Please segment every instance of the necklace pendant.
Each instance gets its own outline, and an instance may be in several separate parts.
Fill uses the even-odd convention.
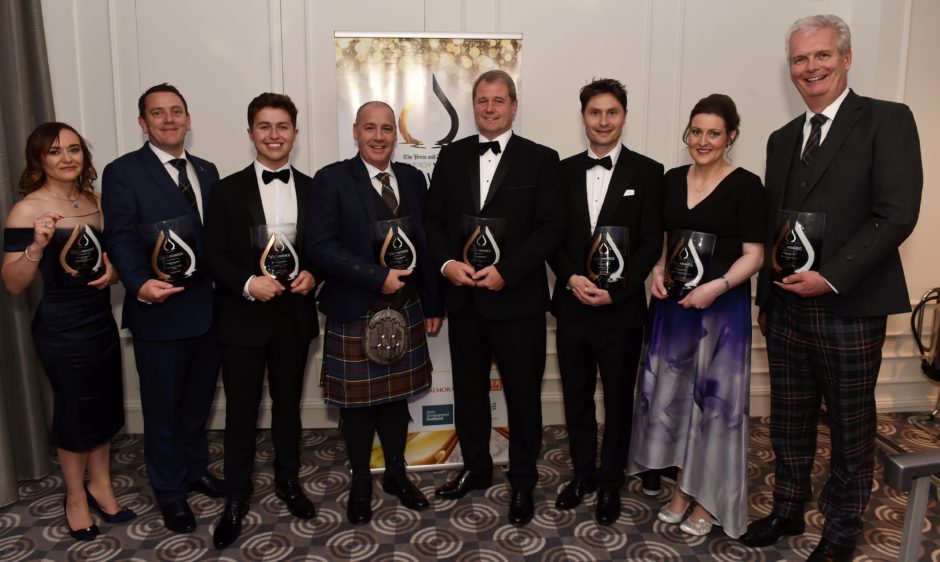
[[[70,201],[73,208],[78,209],[79,207],[79,201],[76,199],[71,199]]]

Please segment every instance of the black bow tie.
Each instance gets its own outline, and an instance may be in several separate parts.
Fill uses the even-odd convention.
[[[596,166],[601,166],[608,170],[612,169],[612,161],[610,156],[608,155],[602,158],[598,159],[593,158],[588,155],[585,155],[584,161],[586,169],[590,169]]]
[[[290,170],[288,167],[277,172],[274,172],[266,170],[262,170],[262,182],[266,185],[275,179],[279,179],[281,181],[286,184],[289,182],[290,176]]]
[[[500,154],[501,150],[499,142],[494,140],[489,142],[481,142],[478,144],[479,152],[481,156],[486,153],[487,150],[492,150],[493,154],[496,155]]]

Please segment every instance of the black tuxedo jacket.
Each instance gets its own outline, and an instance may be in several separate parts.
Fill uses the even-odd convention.
[[[571,275],[586,275],[588,250],[596,233],[591,231],[586,188],[586,151],[570,157],[561,162],[564,191],[564,205],[567,215],[567,230],[564,240],[549,262],[556,277],[550,310],[560,322],[582,322],[599,323],[606,328],[634,328],[644,325],[647,315],[647,304],[644,281],[661,254],[663,245],[662,212],[664,166],[651,159],[631,151],[623,146],[612,173],[608,189],[599,214],[597,226],[622,226],[628,229],[630,255],[627,264],[627,288],[622,290],[609,290],[613,304],[599,307],[587,306],[578,301],[567,287],[567,282]]]
[[[378,264],[376,250],[373,243],[373,227],[379,219],[376,207],[376,191],[359,155],[327,166],[316,172],[308,207],[306,251],[311,260],[325,272],[324,286],[319,295],[320,309],[328,318],[342,322],[349,322],[361,316],[381,295],[381,288],[390,270]],[[401,202],[411,216],[415,235],[413,242],[417,252],[417,265],[410,277],[418,277],[423,312],[426,318],[443,316],[439,292],[440,277],[429,257],[424,227],[421,220],[427,191],[424,176],[419,170],[407,164],[392,162],[392,166],[398,185]]]
[[[301,337],[309,340],[317,336],[319,330],[314,291],[305,296],[291,293],[287,290],[269,302],[251,301],[243,297],[243,290],[250,275],[261,275],[258,252],[252,247],[251,230],[253,226],[267,224],[257,182],[254,163],[246,168],[219,181],[213,189],[205,219],[206,259],[209,273],[216,284],[219,306],[219,338],[222,343],[247,347],[260,346],[269,340],[279,312],[294,318]],[[312,180],[292,167],[297,203],[297,237],[295,248],[301,260],[300,269],[309,271],[319,282],[319,277],[303,253],[307,203]]]
[[[914,118],[906,105],[859,96],[850,91],[840,108],[825,139],[816,154],[815,173],[802,189],[798,208],[793,210],[825,213],[826,218],[820,274],[839,291],[818,297],[820,304],[834,314],[851,317],[885,315],[910,311],[910,301],[898,248],[913,230],[918,217],[923,180],[920,146]],[[766,185],[768,200],[767,256],[758,281],[758,306],[765,306],[772,291],[770,263],[776,235],[778,210],[782,209],[792,162],[800,148],[805,113],[769,136],[767,148]]]
[[[102,175],[102,205],[107,233],[106,244],[109,257],[113,263],[125,288],[122,326],[130,329],[135,337],[151,340],[175,340],[192,338],[206,333],[211,327],[214,315],[212,284],[206,279],[159,304],[144,304],[137,299],[138,290],[148,280],[154,277],[149,261],[149,249],[145,247],[139,232],[139,226],[190,215],[196,225],[195,234],[199,255],[204,256],[203,230],[197,215],[152,149],[145,143],[141,148],[120,157],[106,166]],[[207,209],[211,191],[220,176],[214,164],[191,155],[187,151],[186,156],[195,169],[200,187],[203,210]]]
[[[507,285],[499,292],[471,287],[456,287],[445,280],[445,307],[450,312],[458,312],[472,295],[481,316],[492,319],[514,319],[543,313],[548,309],[549,297],[545,262],[554,251],[564,235],[565,227],[558,155],[556,151],[514,134],[510,138],[496,170],[485,201],[480,202],[478,135],[469,136],[443,148],[439,154],[430,185],[426,222],[433,263],[437,273],[447,260],[462,260],[462,249],[466,240],[462,228],[463,215],[506,219],[506,233],[500,261],[495,266]]]

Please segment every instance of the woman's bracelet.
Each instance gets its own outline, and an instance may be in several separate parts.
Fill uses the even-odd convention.
[[[34,259],[30,257],[29,250],[29,246],[27,246],[24,250],[24,255],[28,262],[29,261],[35,263],[39,263],[41,260],[41,255],[39,259]]]
[[[724,275],[723,275],[719,278],[724,282],[726,291],[730,290],[731,286],[730,283]]]

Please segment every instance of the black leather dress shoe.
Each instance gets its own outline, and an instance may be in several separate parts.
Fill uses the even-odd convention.
[[[793,519],[782,517],[775,514],[771,514],[750,524],[745,534],[740,537],[739,541],[743,544],[750,547],[763,547],[771,545],[784,536],[802,535],[805,529],[805,524],[803,518]]]
[[[167,504],[161,505],[160,507],[166,528],[177,533],[189,533],[196,529],[196,523],[194,515],[184,498]]]
[[[576,477],[569,481],[559,494],[554,505],[557,509],[564,510],[572,509],[581,504],[585,495],[595,491],[597,487],[596,481],[585,478]]]
[[[603,489],[598,492],[595,513],[595,517],[598,524],[607,526],[613,524],[619,519],[621,512],[621,501],[618,488]]]
[[[189,483],[189,492],[197,492],[213,498],[225,497],[226,493],[224,481],[208,473],[206,475],[197,480]]]
[[[467,470],[463,470],[453,479],[437,489],[434,495],[446,499],[458,499],[463,497],[472,490],[477,489],[488,489],[492,484],[492,475],[479,475]]]
[[[403,506],[411,510],[420,511],[426,509],[430,505],[428,500],[424,494],[404,475],[395,475],[389,476],[387,473],[383,478],[383,490],[387,493],[397,496]]]
[[[531,490],[523,491],[513,490],[511,494],[508,519],[514,525],[521,526],[527,524],[534,517],[534,502]]]
[[[222,549],[232,544],[240,536],[242,521],[248,511],[248,503],[239,500],[229,499],[226,504],[220,520],[213,534],[213,541],[216,548]]]
[[[347,506],[347,519],[354,525],[367,523],[371,520],[372,514],[372,486],[371,475],[365,476],[353,476],[348,497]]]
[[[312,519],[315,515],[315,506],[306,496],[300,484],[295,480],[285,480],[287,481],[275,483],[275,495],[285,503],[290,513],[296,517],[302,519]]]
[[[853,558],[853,554],[855,549],[855,545],[838,545],[822,538],[814,550],[807,559],[807,562],[850,562]]]

